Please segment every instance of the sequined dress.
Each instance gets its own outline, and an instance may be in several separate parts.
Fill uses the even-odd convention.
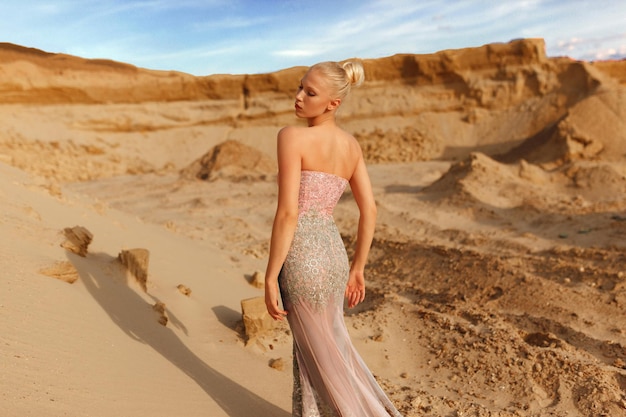
[[[348,257],[341,237],[332,217],[333,210],[347,185],[346,179],[327,173],[316,171],[301,171],[298,221],[293,241],[279,277],[281,295],[294,340],[294,366],[293,417],[402,417],[386,396],[351,343],[343,317],[343,301],[349,273]]]

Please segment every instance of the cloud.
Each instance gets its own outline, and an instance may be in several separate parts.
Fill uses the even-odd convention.
[[[320,50],[311,50],[301,49],[299,50],[281,50],[272,52],[272,55],[284,57],[308,57],[320,55]]]
[[[559,55],[574,56],[578,59],[587,60],[621,59],[626,57],[626,33],[621,33],[598,37],[591,37],[587,38],[579,37],[573,37],[563,40],[558,40],[547,46],[554,55]]]
[[[590,53],[589,58],[584,58],[591,60],[617,60],[626,58],[626,45],[622,45],[618,48],[605,48]]]

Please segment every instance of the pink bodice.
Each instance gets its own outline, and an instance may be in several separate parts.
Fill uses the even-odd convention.
[[[344,178],[326,172],[302,170],[301,175],[299,197],[299,216],[310,214],[319,214],[327,216],[332,216],[333,210],[347,186],[348,181]]]

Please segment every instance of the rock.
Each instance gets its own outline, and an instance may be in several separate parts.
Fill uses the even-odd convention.
[[[91,232],[85,228],[81,226],[76,226],[71,228],[65,228],[63,232],[66,239],[61,245],[65,249],[77,254],[80,256],[85,257],[88,251],[88,247],[92,240],[93,240],[93,236]]]
[[[274,321],[267,311],[264,297],[255,297],[253,298],[245,299],[241,301],[241,304],[243,319],[247,341],[248,342],[265,333],[273,329],[274,327]]]
[[[164,326],[166,326],[168,322],[168,318],[166,314],[165,304],[159,301],[154,304],[152,308],[157,314],[157,319],[160,324]]]
[[[269,363],[269,365],[270,367],[279,371],[283,371],[285,366],[283,358],[278,358],[276,359],[271,359]]]
[[[256,271],[253,275],[251,281],[251,283],[254,287],[259,288],[264,288],[265,284],[265,277],[263,273],[259,271]]]
[[[79,277],[78,273],[72,263],[68,261],[61,262],[57,262],[52,266],[38,270],[41,274],[58,279],[71,284],[75,282]]]
[[[149,259],[149,252],[147,249],[137,248],[135,249],[123,250],[118,254],[118,259],[136,279],[144,291],[147,291],[147,282]]]
[[[178,284],[177,288],[182,294],[186,296],[190,296],[191,293],[191,289],[182,284]]]
[[[371,340],[375,341],[380,342],[384,340],[384,337],[382,333],[381,334],[377,334],[373,336],[369,337],[371,338]]]

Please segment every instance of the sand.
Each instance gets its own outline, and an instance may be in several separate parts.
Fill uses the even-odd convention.
[[[274,137],[282,125],[298,122],[292,114],[292,90],[305,68],[291,68],[270,75],[194,77],[186,74],[143,70],[126,64],[54,54],[0,43],[0,272],[0,358],[0,415],[10,417],[39,416],[290,416],[292,343],[287,325],[280,324],[249,339],[242,320],[241,301],[264,294],[252,281],[255,272],[264,270],[276,195]],[[368,80],[342,107],[338,121],[358,138],[365,152],[379,210],[379,220],[368,269],[366,302],[345,314],[353,341],[383,387],[405,416],[491,416],[626,416],[626,200],[626,62],[620,61],[593,63],[546,57],[542,40],[530,39],[425,55],[399,55],[364,62]],[[355,238],[357,209],[348,189],[334,213],[348,249]],[[67,228],[93,236],[82,256],[67,243]]]

